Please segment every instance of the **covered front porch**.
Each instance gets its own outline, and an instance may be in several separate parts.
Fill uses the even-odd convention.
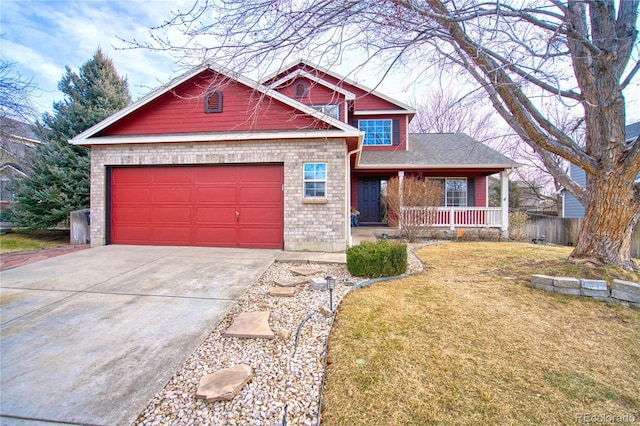
[[[407,226],[446,228],[453,230],[460,228],[497,228],[506,234],[509,225],[508,221],[509,217],[508,171],[504,170],[500,172],[500,207],[489,207],[487,182],[484,177],[466,178],[463,199],[467,205],[425,206],[401,206],[401,218],[398,222],[398,227]],[[364,225],[373,226],[386,224],[388,214],[382,201],[382,195],[386,180],[379,178],[366,177],[358,179],[354,184],[358,190],[352,194],[352,205],[355,205],[359,213],[359,222]],[[398,171],[397,175],[401,186],[405,176],[405,171]],[[467,185],[472,181],[476,182],[476,188],[470,188],[467,192]]]

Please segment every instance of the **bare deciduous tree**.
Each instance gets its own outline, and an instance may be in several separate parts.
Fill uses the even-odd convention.
[[[501,139],[504,134],[496,125],[494,113],[490,110],[482,109],[481,101],[476,94],[472,96],[441,87],[436,87],[413,104],[417,114],[410,124],[410,130],[415,133],[464,133],[483,143]]]
[[[382,80],[401,66],[410,67],[424,74],[438,69],[459,70],[486,93],[495,109],[519,136],[534,149],[553,176],[585,206],[584,225],[570,259],[598,264],[616,264],[628,270],[639,268],[630,257],[631,233],[640,218],[640,188],[633,182],[640,169],[640,140],[625,142],[625,101],[622,91],[640,68],[640,63],[628,64],[637,45],[638,0],[537,0],[523,1],[365,0],[279,0],[221,0],[196,4],[190,11],[176,14],[165,26],[181,29],[185,37],[174,43],[158,34],[148,47],[182,52],[187,59],[214,60],[242,72],[263,72],[288,58],[307,57],[331,67],[346,58],[362,57],[362,62],[352,68],[361,69],[366,63],[379,64]],[[545,103],[559,103],[579,110],[585,126],[585,145],[581,145],[543,112]],[[583,189],[555,161],[556,155],[586,170],[587,184]]]
[[[402,180],[398,177],[393,177],[388,180],[385,194],[383,198],[387,208],[389,224],[399,228],[400,236],[414,243],[424,232],[427,225],[434,223],[436,212],[442,196],[442,186],[431,180],[408,176]],[[417,209],[402,212],[403,208],[413,208]]]
[[[0,117],[7,118],[23,122],[33,122],[36,116],[36,112],[31,99],[36,86],[32,80],[27,80],[18,72],[14,70],[14,64],[0,59]]]

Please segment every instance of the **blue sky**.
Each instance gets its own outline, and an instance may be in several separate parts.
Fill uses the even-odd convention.
[[[180,73],[174,60],[166,55],[139,49],[133,50],[117,50],[127,45],[118,38],[129,40],[148,40],[149,28],[161,24],[171,16],[171,12],[187,1],[141,0],[119,1],[66,1],[0,0],[0,53],[3,60],[15,63],[14,69],[27,79],[33,78],[39,89],[35,93],[34,102],[41,111],[50,110],[53,102],[63,100],[63,94],[57,91],[57,85],[64,74],[66,64],[75,71],[92,56],[99,46],[112,59],[119,74],[128,78],[130,90],[134,100],[139,98],[161,84]]]
[[[28,79],[32,78],[38,89],[35,93],[34,102],[41,112],[51,109],[52,103],[64,99],[63,94],[57,91],[57,85],[64,73],[66,64],[75,71],[90,58],[99,46],[113,61],[119,74],[128,78],[130,90],[134,101],[184,71],[178,67],[176,61],[165,53],[153,52],[141,49],[121,50],[127,45],[119,39],[145,41],[149,39],[149,28],[162,24],[172,16],[171,11],[188,10],[193,5],[193,0],[81,0],[77,1],[55,0],[0,0],[0,57],[4,60],[15,63],[15,69]],[[378,89],[384,93],[405,102],[419,97],[428,88],[418,83],[407,88],[406,81],[400,83],[386,80]],[[640,76],[637,76],[627,92],[627,111],[630,121],[640,120]],[[375,78],[368,82],[366,78],[361,81],[368,86],[375,86]],[[337,70],[339,74],[349,70]],[[167,34],[173,38],[180,35]]]

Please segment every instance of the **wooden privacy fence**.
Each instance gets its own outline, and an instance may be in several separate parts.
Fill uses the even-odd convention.
[[[534,214],[529,214],[529,219],[524,226],[526,228],[524,234],[528,236],[528,239],[543,239],[547,242],[559,245],[575,245],[581,226],[582,218],[564,218]],[[637,225],[632,236],[631,249],[631,257],[640,258],[640,226]]]

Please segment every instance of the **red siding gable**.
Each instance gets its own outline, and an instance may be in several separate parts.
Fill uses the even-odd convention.
[[[340,120],[345,121],[344,114],[344,109],[343,105],[345,98],[343,94],[335,92],[331,89],[323,85],[304,77],[301,77],[293,79],[277,89],[280,93],[304,104],[312,106],[317,105],[339,105]],[[307,89],[305,96],[301,97],[295,96],[295,92],[297,84],[304,84]]]
[[[254,131],[269,131],[327,129],[329,125],[286,104],[263,94],[241,83],[215,76],[212,71],[206,70],[138,109],[100,132],[98,136],[115,135],[136,135],[190,133]],[[222,112],[205,113],[204,104],[204,96],[211,88],[219,88],[222,93]]]
[[[330,84],[335,85],[356,95],[355,108],[356,111],[376,110],[397,110],[401,108],[394,104],[347,82],[327,74],[325,74],[305,64],[302,66],[297,66],[286,71],[269,80],[275,81],[299,69],[302,69],[310,74],[315,75],[319,78]],[[293,86],[291,86],[291,96],[293,93]]]

